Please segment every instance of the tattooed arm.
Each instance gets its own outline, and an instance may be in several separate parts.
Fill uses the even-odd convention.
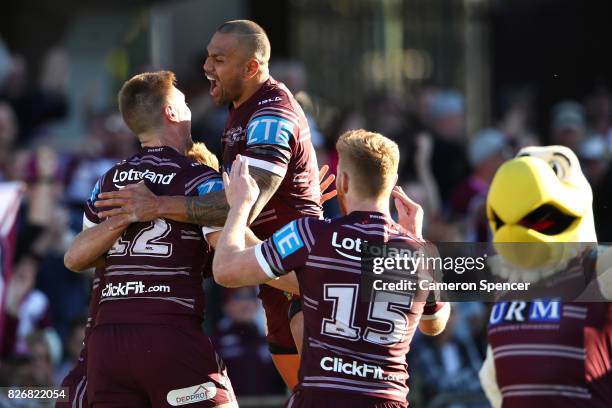
[[[200,197],[162,196],[156,196],[142,183],[138,183],[127,186],[121,190],[100,194],[100,200],[96,201],[95,206],[100,208],[107,207],[118,207],[98,214],[101,218],[115,216],[122,216],[117,218],[111,229],[122,227],[121,223],[126,224],[139,221],[149,221],[159,218],[166,218],[177,221],[202,225],[223,227],[229,210],[224,191],[212,192]],[[277,190],[282,181],[281,177],[268,171],[253,167],[250,174],[257,182],[260,192],[256,202],[251,211],[249,218],[249,224],[254,220]]]
[[[229,209],[224,191],[218,191],[220,192],[210,193],[203,197],[186,197],[186,222],[202,225],[219,226],[224,225]],[[282,181],[281,177],[266,170],[261,169],[254,167],[250,167],[250,173],[257,183],[260,192],[258,197],[250,212],[248,223],[251,224],[277,190]],[[170,213],[161,216],[173,219]]]

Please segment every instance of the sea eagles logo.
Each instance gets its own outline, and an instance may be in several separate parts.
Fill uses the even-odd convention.
[[[339,240],[337,232],[334,232],[332,236],[332,245],[337,253],[342,256],[349,259],[357,261],[361,261],[361,256],[350,255],[340,250],[340,249],[348,251],[355,251],[361,254],[361,248],[362,242],[360,238],[354,239],[348,237],[344,237],[340,242]]]
[[[242,126],[238,126],[230,129],[225,132],[225,142],[229,144],[229,145],[233,145],[237,142],[243,139],[245,135],[245,129],[242,128]]]

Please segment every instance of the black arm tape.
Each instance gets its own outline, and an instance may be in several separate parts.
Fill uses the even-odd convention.
[[[298,313],[302,311],[301,298],[299,297],[294,297],[291,301],[289,306],[288,313],[288,318],[290,322],[294,316]]]

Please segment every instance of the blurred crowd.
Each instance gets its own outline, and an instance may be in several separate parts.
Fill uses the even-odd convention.
[[[0,386],[17,385],[43,386],[58,385],[77,359],[86,325],[92,273],[72,274],[63,265],[63,253],[81,228],[83,207],[97,179],[116,162],[138,151],[137,141],[124,124],[112,99],[106,111],[85,110],[86,133],[59,137],[51,129],[66,118],[71,109],[66,95],[71,63],[62,49],[50,49],[37,78],[31,75],[27,62],[20,55],[10,54],[0,42],[0,182],[14,187],[1,198],[24,195],[14,223],[10,216],[1,218],[0,278]],[[499,96],[500,113],[490,127],[467,134],[465,96],[458,91],[430,84],[420,86],[409,94],[376,93],[352,109],[341,109],[308,93],[306,69],[297,62],[278,62],[271,67],[273,77],[283,82],[294,92],[307,114],[320,165],[329,164],[333,173],[337,162],[335,139],[347,129],[366,128],[396,139],[401,149],[400,182],[406,192],[425,208],[424,236],[431,241],[481,242],[490,240],[485,211],[485,200],[489,184],[499,165],[525,145],[560,144],[571,148],[579,155],[584,171],[593,188],[595,217],[599,241],[612,241],[612,216],[606,191],[612,190],[612,169],[609,155],[612,148],[612,95],[601,83],[580,100],[559,101],[550,111],[547,129],[536,129],[533,111],[538,95],[526,87]],[[411,378],[410,399],[420,406],[433,405],[444,396],[454,396],[452,406],[478,406],[484,401],[477,374],[483,360],[486,347],[487,305],[477,303],[456,304],[450,324],[443,335],[432,338],[417,335],[408,356]],[[206,283],[207,309],[205,328],[228,367],[237,396],[284,394],[284,386],[271,361],[264,338],[265,324],[255,288],[223,290],[210,281]],[[205,142],[217,155],[227,109],[213,104],[208,92],[208,84],[196,63],[192,74],[179,75],[179,86],[186,94],[193,116],[192,132],[195,140]],[[325,205],[326,217],[340,215],[335,199]]]

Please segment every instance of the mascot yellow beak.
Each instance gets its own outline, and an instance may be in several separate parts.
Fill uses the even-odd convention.
[[[581,172],[578,160],[572,151],[559,145],[546,147],[532,147],[521,150],[517,157],[504,163],[498,170],[491,184],[487,200],[487,213],[496,249],[505,260],[519,267],[528,269],[545,267],[560,262],[567,254],[562,243],[591,242],[596,240],[592,218],[592,195],[591,188]]]

